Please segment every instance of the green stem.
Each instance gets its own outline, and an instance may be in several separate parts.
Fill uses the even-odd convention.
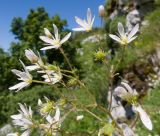
[[[72,71],[73,71],[73,69],[69,60],[64,52],[63,48],[60,47],[60,49],[59,47],[60,51],[64,57],[69,66]]]
[[[110,95],[109,107],[109,111],[111,111],[112,103],[113,90],[113,77],[111,77],[110,82],[109,88],[110,87],[109,89],[111,94]],[[112,75],[111,74],[111,76],[112,76]]]
[[[73,72],[68,70],[60,69],[61,72],[70,73],[71,74],[75,74]]]
[[[110,89],[111,95],[110,93],[111,97],[110,95],[109,107],[109,111],[111,111],[112,102],[113,90],[114,92],[113,87],[113,79],[116,71],[118,67],[123,61],[124,60],[125,48],[127,46],[123,46],[122,51],[121,55],[122,53],[121,57],[119,61],[115,67],[116,68],[112,70],[110,76]]]
[[[140,115],[136,115],[136,117],[134,121],[132,123],[130,127],[131,128],[133,128],[136,124],[138,120],[139,116]]]
[[[73,70],[73,69],[69,60],[64,52],[63,48],[59,48],[61,52],[69,66],[71,70],[72,72]],[[78,79],[78,83],[85,88],[86,88],[84,84]],[[90,92],[88,89],[87,90],[92,97],[94,97]],[[74,72],[73,74],[77,79],[77,76]],[[95,101],[95,98],[94,99]]]
[[[92,112],[85,108],[84,109],[85,111],[94,117],[98,120],[102,122],[102,119]]]
[[[50,83],[44,82],[44,81],[32,80],[32,82],[37,83],[49,85],[53,85]]]

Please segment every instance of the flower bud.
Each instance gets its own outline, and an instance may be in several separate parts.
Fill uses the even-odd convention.
[[[103,5],[100,5],[99,8],[99,15],[100,17],[104,17],[105,15],[105,9]]]
[[[106,54],[103,50],[99,49],[98,51],[94,53],[95,60],[98,61],[103,61],[105,59],[106,55]]]
[[[38,106],[39,104],[40,108],[39,110],[42,115],[46,115],[53,111],[55,107],[54,108],[54,103],[51,101],[49,101],[45,103],[40,103],[40,101],[38,101]]]
[[[78,80],[76,78],[71,78],[68,82],[67,84],[69,87],[73,87],[77,85],[78,85]]]
[[[30,49],[29,50],[25,50],[25,56],[33,63],[37,63],[39,59],[37,55]]]

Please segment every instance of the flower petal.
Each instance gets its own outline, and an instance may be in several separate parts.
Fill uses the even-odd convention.
[[[137,38],[137,36],[135,36],[131,38],[128,40],[129,43],[133,41],[133,40]]]
[[[118,42],[121,42],[121,40],[118,36],[110,34],[108,35],[113,39]]]
[[[54,40],[49,38],[45,36],[40,36],[39,38],[43,41],[49,44],[51,44],[55,41]]]
[[[51,125],[53,121],[53,119],[49,114],[46,118],[47,122],[48,121]]]
[[[92,28],[95,18],[95,15],[92,20],[90,25],[91,25]]]
[[[62,44],[68,40],[71,36],[71,32],[67,34],[60,42],[60,44]]]
[[[124,27],[123,27],[122,23],[119,22],[118,25],[118,31],[121,37],[125,37]]]
[[[42,50],[46,50],[55,48],[56,49],[60,47],[61,46],[49,46],[39,49]]]
[[[83,28],[74,28],[71,30],[76,31],[85,31],[85,29]]]
[[[135,136],[134,132],[133,131],[128,125],[124,124],[122,124],[123,134],[125,136]]]
[[[120,83],[126,88],[129,93],[133,93],[134,91],[127,83],[123,82]]]
[[[18,136],[18,133],[10,133],[8,134],[6,135],[8,136]]]
[[[87,18],[88,24],[91,24],[92,19],[92,15],[91,10],[92,9],[88,8],[87,13]]]
[[[28,85],[30,85],[25,82],[21,82],[9,88],[9,90],[14,90],[19,89],[17,91],[21,90],[23,88]]]
[[[116,87],[114,91],[114,95],[119,97],[122,98],[126,93],[127,95],[127,90],[123,87],[120,86]]]
[[[10,70],[16,75],[20,77],[22,73],[21,71],[14,69]]]
[[[77,17],[75,17],[76,22],[81,26],[84,28],[88,27],[87,26],[84,20],[81,19]]]
[[[143,110],[141,106],[134,106],[133,109],[139,113],[140,117],[141,120],[144,125],[147,129],[152,130],[153,128],[152,123],[149,117],[145,111]]]
[[[25,71],[24,76],[25,77],[21,76],[21,78],[32,79],[32,77],[26,68],[26,67],[22,61],[20,60],[21,63]]]
[[[38,105],[41,106],[43,104],[41,100],[42,99],[38,99]]]
[[[137,24],[132,30],[129,34],[128,37],[128,39],[131,39],[139,30],[139,24]]]
[[[56,112],[54,117],[55,121],[59,121],[60,117],[60,110],[57,106],[56,108]]]
[[[53,24],[55,37],[56,40],[59,40],[58,28],[57,27],[55,24]]]
[[[26,66],[26,69],[30,71],[32,71],[40,68],[40,67],[36,65],[32,65],[30,66]]]
[[[30,136],[30,129],[26,130],[25,132],[23,132],[21,136]]]
[[[20,114],[16,114],[18,115],[12,115],[11,118],[14,119],[21,119],[22,117],[22,115]]]
[[[78,115],[76,118],[77,121],[82,120],[84,117],[84,115]]]
[[[24,115],[27,116],[28,115],[28,111],[26,107],[27,106],[20,103],[19,104],[20,108]]]
[[[29,115],[32,116],[33,112],[30,106],[29,107]]]
[[[44,32],[46,36],[52,37],[54,40],[54,38],[50,32],[47,28],[44,28]]]

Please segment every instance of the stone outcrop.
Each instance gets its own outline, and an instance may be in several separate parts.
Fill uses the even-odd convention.
[[[9,133],[13,132],[13,127],[9,124],[7,124],[1,128],[0,129],[0,136],[5,136]]]

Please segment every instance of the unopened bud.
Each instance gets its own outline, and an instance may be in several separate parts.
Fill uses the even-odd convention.
[[[25,50],[25,56],[33,63],[37,63],[39,58],[38,57],[30,48],[29,50]]]
[[[73,86],[71,87],[78,85],[78,80],[75,78],[71,78],[68,82],[67,84],[69,87]]]
[[[49,102],[41,104],[40,106],[39,104],[40,108],[40,112],[43,116],[44,115],[53,111],[55,107],[54,108],[54,103],[51,101],[49,101]]]
[[[54,65],[53,65],[50,64],[46,66],[47,71],[48,70],[51,70],[58,71],[59,69],[60,68]]]
[[[98,61],[102,61],[106,58],[106,54],[103,50],[99,49],[98,51],[94,53],[95,60]]]
[[[105,9],[103,5],[100,5],[99,8],[99,15],[100,17],[104,17],[105,15]]]

